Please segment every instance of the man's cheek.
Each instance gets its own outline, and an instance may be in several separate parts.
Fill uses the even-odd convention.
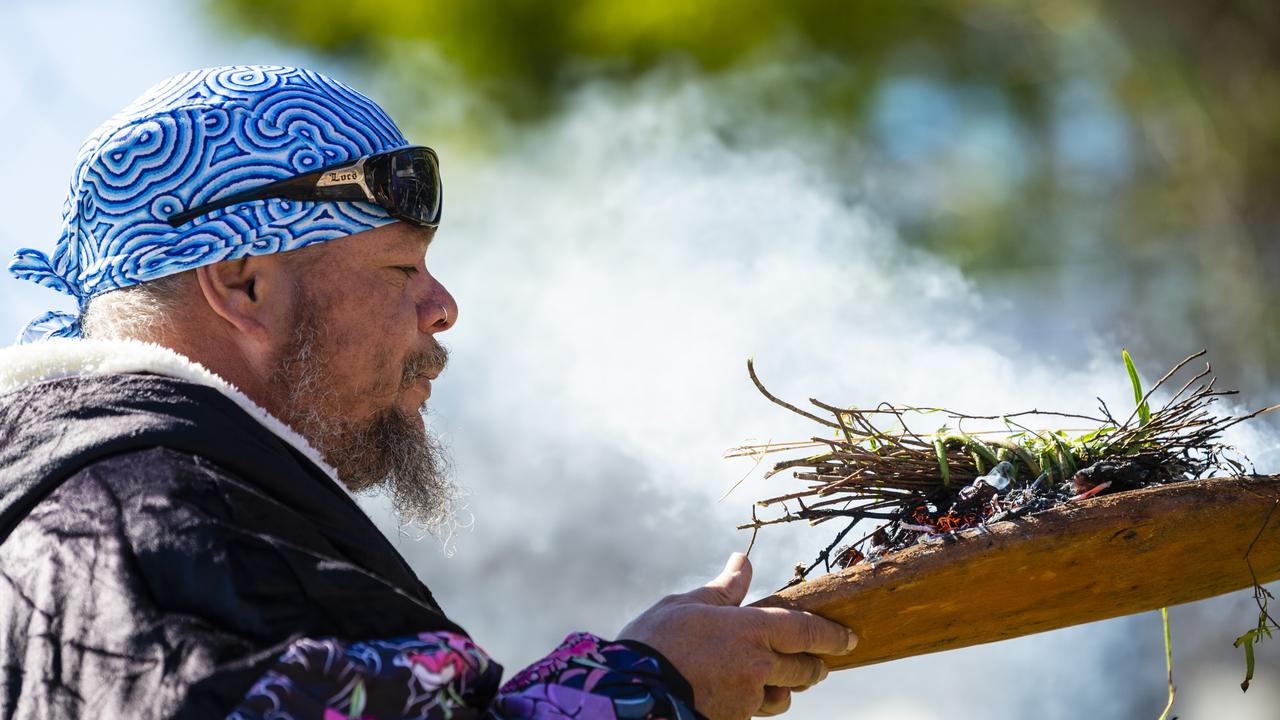
[[[370,343],[364,360],[368,369],[369,395],[388,402],[395,399],[403,388],[403,379],[405,372],[405,367],[400,355],[390,349],[375,343]]]

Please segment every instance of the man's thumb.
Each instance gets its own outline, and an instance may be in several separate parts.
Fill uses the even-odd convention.
[[[703,589],[706,593],[701,593],[709,604],[739,606],[745,598],[752,579],[752,568],[749,560],[744,554],[735,552],[729,558],[722,572],[714,579],[705,585]]]

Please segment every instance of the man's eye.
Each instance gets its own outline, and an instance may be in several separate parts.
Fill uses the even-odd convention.
[[[406,275],[412,276],[418,273],[418,268],[414,266],[396,266],[396,269],[406,273]]]

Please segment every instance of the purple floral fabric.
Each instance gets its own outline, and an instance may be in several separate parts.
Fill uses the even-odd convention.
[[[656,653],[638,643],[608,642],[587,633],[571,634],[555,651],[522,671],[499,689],[502,668],[466,636],[448,632],[433,632],[405,638],[348,643],[333,639],[303,639],[294,643],[252,688],[227,720],[322,718],[326,720],[417,718],[425,720],[524,720],[693,720],[702,717],[692,710],[688,685]]]

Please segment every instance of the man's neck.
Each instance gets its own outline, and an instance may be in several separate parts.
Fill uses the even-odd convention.
[[[147,340],[177,353],[206,368],[246,396],[255,404],[277,418],[283,417],[279,392],[270,385],[271,374],[269,360],[249,357],[234,341],[215,331],[203,333],[167,333],[165,337]]]

